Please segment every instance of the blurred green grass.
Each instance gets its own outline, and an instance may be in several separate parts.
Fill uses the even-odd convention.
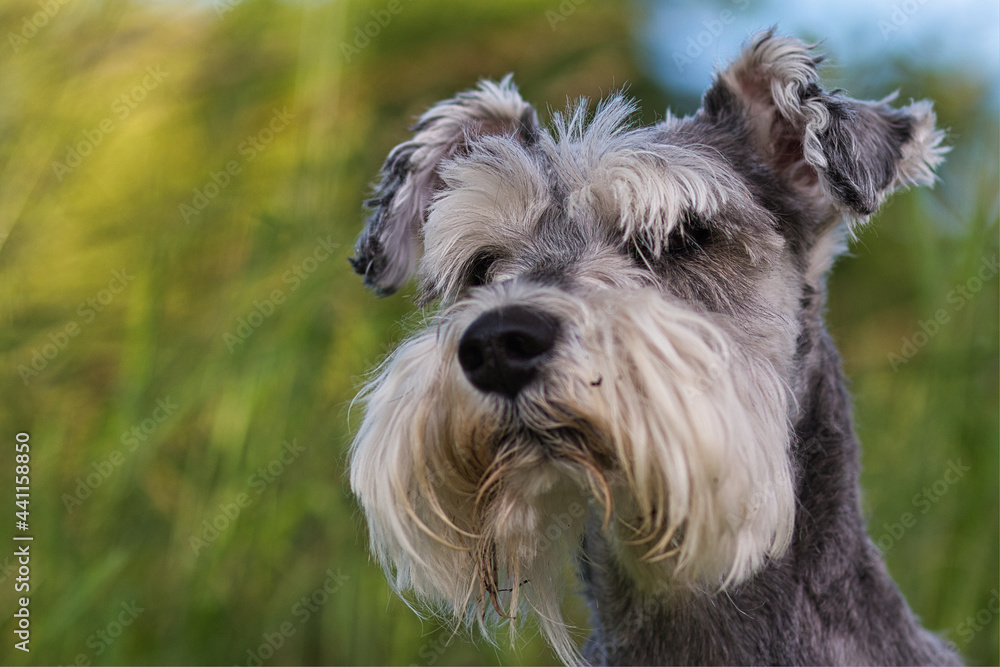
[[[0,336],[4,471],[13,469],[13,434],[27,430],[32,440],[32,653],[12,650],[13,578],[0,569],[3,664],[411,664],[550,664],[554,659],[537,638],[517,649],[470,642],[434,621],[421,621],[394,596],[367,555],[365,527],[344,481],[345,452],[359,415],[348,407],[365,374],[405,333],[414,307],[406,294],[380,301],[365,292],[346,263],[363,218],[359,205],[383,158],[423,108],[483,78],[515,71],[523,93],[541,109],[562,107],[567,97],[598,97],[628,82],[648,121],[661,116],[671,96],[651,83],[629,28],[637,18],[612,3],[585,3],[554,31],[546,20],[547,2],[411,4],[350,60],[341,49],[384,3],[229,2],[142,4],[113,0],[62,5],[31,38],[0,56]],[[840,263],[831,285],[830,324],[851,376],[864,452],[866,503],[875,539],[908,511],[918,519],[886,552],[890,570],[927,627],[948,632],[971,664],[998,663],[997,618],[968,639],[966,618],[988,607],[998,585],[998,292],[995,274],[958,310],[947,296],[997,253],[997,126],[978,89],[954,72],[914,72],[899,82],[907,96],[932,98],[955,146],[936,189],[898,195]],[[888,357],[943,307],[951,319],[895,372]],[[912,499],[959,460],[971,469],[922,515]],[[17,0],[0,8],[0,34],[19,33],[41,5]],[[67,146],[93,146],[68,172]],[[117,625],[123,603],[141,611],[125,626]],[[279,131],[270,125],[276,109],[290,119]],[[285,441],[303,450],[281,459]]]

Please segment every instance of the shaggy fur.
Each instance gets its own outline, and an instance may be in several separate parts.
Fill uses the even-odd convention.
[[[865,531],[858,500],[858,449],[836,351],[821,323],[827,273],[846,240],[900,186],[931,183],[944,149],[929,102],[893,109],[887,102],[861,102],[819,88],[816,54],[803,43],[768,32],[757,37],[734,63],[718,74],[696,115],[646,128],[632,127],[633,104],[617,95],[602,103],[588,121],[585,102],[554,117],[552,131],[543,128],[508,77],[436,105],[419,120],[413,138],[391,151],[352,264],[377,293],[391,293],[416,273],[422,302],[439,306],[425,327],[394,351],[362,394],[367,411],[352,448],[351,483],[368,519],[372,549],[398,591],[410,590],[432,607],[491,630],[490,618],[509,619],[512,634],[529,612],[563,661],[617,664],[851,664],[946,663],[958,661],[939,639],[921,629],[889,578]],[[580,653],[559,611],[574,563],[591,604],[593,632]]]

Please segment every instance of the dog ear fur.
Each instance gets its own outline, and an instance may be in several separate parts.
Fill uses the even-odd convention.
[[[900,186],[933,184],[934,171],[948,149],[940,145],[945,132],[935,129],[935,118],[930,101],[919,101],[897,110],[888,105],[895,95],[878,102],[859,101],[841,95],[838,91],[826,92],[819,87],[817,67],[823,59],[809,46],[793,38],[775,37],[773,28],[757,36],[734,63],[717,74],[713,85],[704,96],[702,113],[710,120],[721,121],[726,114],[738,113],[746,125],[755,148],[797,195],[830,201],[852,220],[864,221]]]
[[[425,113],[413,128],[414,138],[395,147],[386,158],[374,196],[365,203],[373,211],[356,245],[354,257],[350,261],[356,272],[364,276],[365,284],[383,296],[397,291],[414,272],[419,251],[421,229],[435,193],[442,187],[439,171],[443,163],[466,152],[469,145],[476,137],[497,134],[513,135],[526,144],[535,144],[540,128],[535,110],[520,97],[510,74],[497,83],[483,80],[478,87],[437,104]]]

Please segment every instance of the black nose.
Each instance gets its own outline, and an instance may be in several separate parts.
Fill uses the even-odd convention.
[[[523,306],[512,306],[487,312],[476,319],[464,333],[459,343],[458,358],[466,376],[472,384],[482,391],[501,393],[513,398],[535,377],[544,360],[555,344],[559,328],[557,320],[547,315]]]

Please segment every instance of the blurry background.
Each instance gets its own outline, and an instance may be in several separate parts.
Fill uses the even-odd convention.
[[[972,664],[998,664],[998,554],[997,3],[927,0],[845,2],[609,2],[600,0],[412,1],[227,0],[175,1],[12,0],[0,7],[0,495],[2,539],[11,546],[15,433],[31,436],[31,654],[14,650],[14,547],[0,549],[0,662],[7,664],[533,664],[555,659],[536,637],[519,648],[493,647],[416,616],[390,590],[366,553],[367,533],[345,481],[346,448],[361,416],[348,405],[368,370],[414,325],[413,288],[382,301],[365,292],[346,262],[364,218],[360,203],[388,150],[407,137],[406,128],[430,103],[510,71],[544,118],[576,96],[597,98],[625,85],[641,101],[644,122],[693,112],[715,64],[733,56],[746,36],[772,24],[806,39],[825,39],[826,81],[860,98],[880,98],[898,87],[902,100],[931,98],[953,147],[936,188],[901,193],[868,226],[832,278],[829,320],[851,379],[864,455],[865,512],[894,577],[925,625],[948,636]]]

